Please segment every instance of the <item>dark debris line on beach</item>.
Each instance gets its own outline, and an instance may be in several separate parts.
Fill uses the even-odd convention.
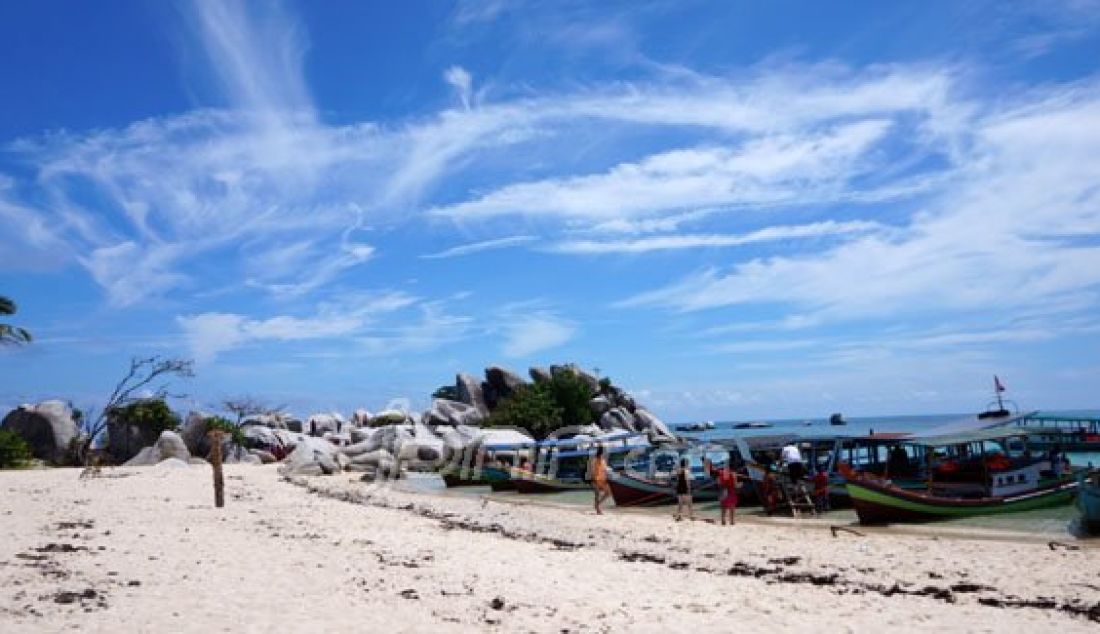
[[[802,558],[795,556],[768,559],[769,566],[758,566],[739,560],[729,568],[721,569],[696,566],[684,561],[670,561],[666,556],[640,551],[617,550],[617,556],[624,561],[663,565],[675,570],[687,570],[699,573],[758,578],[767,583],[807,584],[830,588],[837,594],[875,593],[885,597],[900,596],[925,596],[948,603],[956,603],[958,594],[996,593],[998,588],[972,583],[957,583],[945,588],[932,585],[916,588],[909,584],[884,585],[850,580],[837,573],[818,574],[802,571],[788,571],[784,566],[799,564]],[[412,513],[424,518],[438,521],[443,529],[496,534],[508,539],[550,545],[559,550],[576,550],[587,547],[595,547],[596,543],[583,543],[548,537],[532,532],[511,531],[498,522],[485,524],[455,513],[443,512],[410,503],[394,505],[365,493],[353,492],[334,492],[313,485],[302,477],[287,477],[288,482],[305,488],[309,492],[335,500]],[[1100,623],[1100,602],[1090,604],[1077,600],[1060,602],[1045,596],[1031,599],[1010,595],[977,597],[977,604],[993,608],[1035,609],[1059,611]],[[642,540],[657,544],[656,535]]]
[[[898,595],[925,596],[949,603],[956,603],[956,594],[987,592],[997,592],[996,588],[979,584],[958,583],[945,588],[930,585],[917,589],[904,588],[899,582],[890,586],[852,581],[841,577],[838,573],[818,574],[807,572],[789,572],[781,566],[769,567],[757,566],[739,560],[725,571],[702,567],[694,567],[694,572],[756,578],[769,583],[787,583],[834,587],[837,594],[876,593],[886,597]],[[976,600],[980,605],[998,608],[1025,608],[1061,611],[1100,623],[1100,602],[1090,605],[1079,601],[1061,602],[1045,597],[1027,599],[1011,595],[998,597],[994,596],[980,597]],[[663,556],[644,552],[630,551],[618,551],[619,558],[624,561],[658,564],[677,570],[685,570],[692,567],[688,562],[669,561]],[[801,558],[792,557],[768,560],[770,564],[796,563]]]

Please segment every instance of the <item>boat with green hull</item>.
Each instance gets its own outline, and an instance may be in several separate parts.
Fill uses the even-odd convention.
[[[1067,504],[1071,502],[1078,488],[1077,480],[1063,469],[1062,463],[1053,463],[1047,458],[1034,456],[1027,446],[1027,431],[1020,429],[995,429],[911,439],[910,443],[924,447],[927,463],[924,472],[926,480],[923,490],[907,489],[887,479],[846,470],[846,490],[862,524],[939,521],[973,516],[1019,512]]]
[[[940,521],[982,515],[1019,512],[1070,504],[1077,489],[1076,483],[1070,480],[1062,480],[1051,486],[1014,495],[971,498],[956,498],[903,489],[883,482],[865,480],[847,483],[847,490],[861,524],[873,524]]]

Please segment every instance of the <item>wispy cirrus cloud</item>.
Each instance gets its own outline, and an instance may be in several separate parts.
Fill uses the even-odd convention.
[[[601,220],[641,217],[699,207],[739,204],[773,204],[830,200],[845,188],[842,184],[866,169],[859,160],[889,130],[889,121],[869,120],[799,137],[791,135],[766,136],[736,148],[708,147],[675,150],[652,155],[639,162],[620,164],[601,174],[509,185],[477,199],[431,210],[434,215],[465,219],[488,218],[501,215],[543,215]]]
[[[546,249],[553,252],[600,255],[622,253],[638,254],[656,251],[703,248],[727,248],[774,241],[849,235],[886,231],[886,227],[877,222],[861,221],[844,222],[825,221],[806,225],[774,226],[742,234],[680,234],[653,236],[629,240],[579,240],[565,241],[551,245]]]
[[[744,304],[776,304],[834,319],[919,313],[923,311],[982,311],[993,305],[1002,310],[1045,304],[1085,293],[1094,298],[1100,278],[1100,248],[1093,243],[1100,232],[1100,194],[1095,175],[1097,160],[1092,149],[1100,140],[1095,131],[1100,123],[1100,88],[1093,82],[1068,89],[1031,95],[1020,104],[981,119],[972,134],[970,159],[927,208],[891,236],[873,235],[859,237],[816,253],[753,260],[733,265],[728,271],[709,269],[659,289],[643,293],[623,302],[623,306],[664,306],[677,311],[695,311]]]
[[[562,346],[574,338],[578,331],[577,324],[553,311],[541,306],[541,302],[526,302],[503,307],[499,312],[502,316],[497,332],[503,336],[500,351],[506,358],[521,358]]]
[[[527,244],[537,240],[536,236],[524,235],[517,235],[459,245],[437,252],[420,256],[425,259],[441,259],[457,257],[485,251],[510,248]]]

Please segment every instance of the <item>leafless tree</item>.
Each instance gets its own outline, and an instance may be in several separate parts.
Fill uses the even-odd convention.
[[[269,405],[264,401],[258,398],[247,395],[225,399],[222,404],[225,409],[235,414],[237,418],[236,423],[239,425],[245,417],[256,415],[275,415],[280,413],[285,409],[285,405],[281,405],[273,407]]]
[[[86,435],[81,447],[80,456],[81,461],[86,462],[90,456],[89,450],[97,437],[106,429],[109,417],[113,411],[144,398],[153,398],[182,397],[183,395],[169,393],[168,388],[172,378],[189,378],[194,376],[193,360],[152,356],[152,357],[132,357],[128,373],[119,381],[105,404],[94,419],[86,417],[83,425]],[[144,394],[146,390],[152,393],[151,397]],[[138,393],[144,393],[139,398]]]

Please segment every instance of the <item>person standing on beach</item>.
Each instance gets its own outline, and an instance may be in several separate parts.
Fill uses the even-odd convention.
[[[594,506],[596,514],[602,514],[601,503],[611,496],[610,487],[608,481],[608,468],[606,460],[604,456],[604,446],[598,446],[596,452],[595,457],[592,463],[592,480],[594,491]]]
[[[677,510],[675,518],[678,522],[683,516],[683,510],[686,504],[688,511],[689,520],[694,520],[693,507],[691,489],[691,482],[689,470],[689,462],[687,458],[682,458],[678,469],[676,473],[676,484]]]
[[[738,479],[736,474],[731,467],[729,461],[719,472],[717,480],[719,488],[720,516],[722,525],[727,525],[727,516],[730,525],[735,524],[735,513],[738,500]]]

